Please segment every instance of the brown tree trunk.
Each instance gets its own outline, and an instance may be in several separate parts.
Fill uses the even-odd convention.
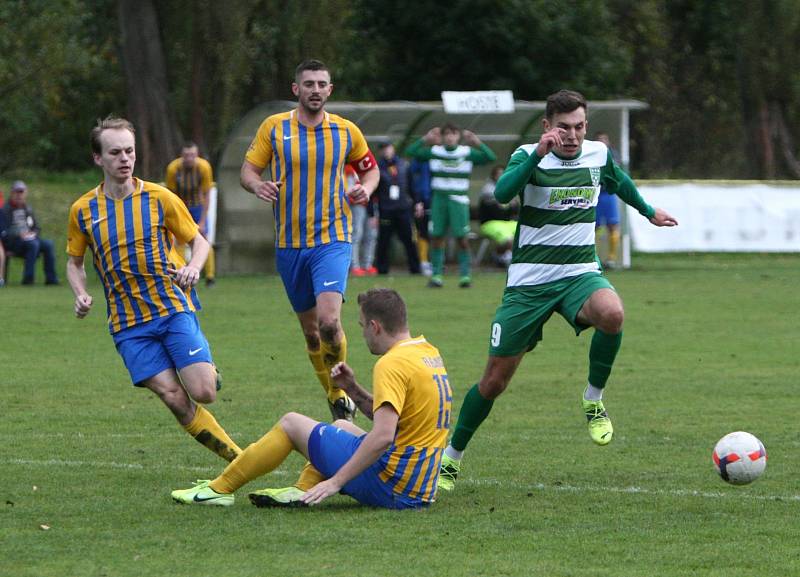
[[[165,60],[159,30],[157,14],[152,0],[119,0],[118,7],[122,59],[128,90],[128,113],[137,130],[137,161],[141,175],[148,179],[160,179],[168,162],[178,154],[182,138],[174,113],[170,105]]]
[[[775,126],[774,130],[786,165],[794,178],[800,178],[800,162],[795,153],[795,149],[794,140],[790,130],[785,121],[781,104],[775,101],[771,106],[772,112],[772,119]]]
[[[204,101],[203,97],[204,77],[205,70],[207,65],[203,56],[200,40],[195,37],[192,58],[191,85],[191,115],[190,122],[191,138],[198,146],[205,156],[207,155],[204,125]]]
[[[775,179],[776,167],[770,119],[769,108],[766,102],[762,102],[759,107],[758,114],[758,134],[759,148],[761,160],[761,178],[770,179]]]

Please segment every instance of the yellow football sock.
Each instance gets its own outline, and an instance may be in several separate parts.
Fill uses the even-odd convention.
[[[307,491],[311,488],[325,479],[325,477],[309,462],[306,463],[298,479],[294,485],[298,490]]]
[[[254,443],[250,445],[231,463],[227,466],[223,473],[211,482],[209,486],[218,493],[232,493],[248,482],[275,469],[286,459],[293,449],[292,442],[279,423],[267,433]]]
[[[330,369],[328,369],[324,361],[322,349],[318,349],[317,351],[307,350],[308,356],[314,369],[316,375],[327,395],[329,395],[329,391],[331,387],[330,376]]]
[[[195,414],[192,420],[187,425],[183,425],[184,429],[199,442],[209,449],[228,461],[233,461],[242,451],[218,423],[212,414],[201,405],[197,404],[195,407]]]
[[[209,253],[206,261],[204,267],[204,273],[207,280],[215,280],[215,251],[213,247],[210,247]]]
[[[331,370],[337,363],[345,361],[347,356],[347,342],[346,335],[342,334],[341,340],[338,344],[332,345],[322,341],[320,350],[328,377]],[[328,401],[333,402],[338,399],[346,396],[344,391],[329,384],[328,393]]]
[[[418,238],[417,245],[420,262],[429,262],[429,241],[423,238]]]
[[[608,257],[610,260],[619,261],[619,253],[618,255],[620,240],[620,233],[619,228],[615,227],[614,229],[609,231],[609,255]]]

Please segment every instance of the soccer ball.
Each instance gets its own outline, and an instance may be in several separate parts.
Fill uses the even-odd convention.
[[[748,432],[738,431],[727,434],[720,439],[713,450],[712,457],[715,468],[723,480],[733,485],[743,485],[751,483],[763,473],[766,467],[767,454],[763,445],[758,438]]]

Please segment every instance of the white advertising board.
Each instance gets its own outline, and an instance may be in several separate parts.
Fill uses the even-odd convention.
[[[791,185],[758,183],[754,184],[685,182],[681,183],[653,184],[643,183],[638,186],[642,195],[651,206],[663,208],[678,220],[679,226],[670,228],[654,226],[630,207],[626,208],[634,250],[644,252],[670,252],[685,251],[712,252],[800,252],[800,182],[795,186]]]

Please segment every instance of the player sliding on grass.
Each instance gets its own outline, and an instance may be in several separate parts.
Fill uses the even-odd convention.
[[[94,162],[103,169],[104,181],[77,200],[70,209],[67,248],[67,277],[75,295],[74,312],[81,320],[91,311],[93,300],[87,289],[84,256],[88,247],[105,292],[110,333],[135,386],[148,388],[164,402],[187,432],[202,444],[228,461],[233,460],[241,451],[207,410],[197,403],[212,403],[216,398],[217,376],[208,343],[194,314],[200,304],[193,289],[209,250],[209,246],[182,201],[167,188],[132,177],[136,158],[134,128],[126,119],[108,117],[90,132]],[[192,247],[192,259],[187,265],[173,249],[175,239]]]
[[[382,355],[373,369],[373,395],[356,383],[354,374],[348,365],[339,362],[332,370],[333,383],[347,392],[366,416],[375,422],[369,434],[347,420],[337,420],[332,426],[296,413],[288,413],[261,439],[247,448],[214,481],[203,481],[189,489],[172,491],[173,500],[181,503],[228,506],[234,503],[234,492],[249,481],[276,469],[294,449],[310,460],[295,486],[283,489],[267,489],[250,493],[249,498],[256,506],[295,506],[314,505],[341,491],[364,504],[392,509],[415,508],[430,504],[435,497],[439,467],[447,436],[451,406],[451,392],[440,352],[422,337],[411,338],[407,323],[406,307],[399,295],[392,289],[373,289],[359,295],[360,323],[367,346],[374,355]]]
[[[542,337],[542,326],[556,311],[571,324],[577,334],[589,327],[595,328],[589,352],[588,384],[582,399],[582,409],[588,421],[589,433],[595,444],[606,445],[612,440],[613,428],[602,401],[603,391],[622,340],[623,305],[614,288],[601,273],[595,250],[595,208],[601,186],[614,193],[657,226],[677,226],[677,221],[663,210],[651,207],[643,200],[632,181],[615,163],[605,143],[584,140],[588,124],[585,98],[577,92],[563,90],[548,97],[543,122],[544,133],[537,144],[523,145],[514,152],[495,189],[495,198],[503,204],[518,195],[522,206],[504,293],[491,326],[489,357],[482,380],[469,390],[463,402],[452,438],[443,458],[439,486],[445,490],[452,490],[459,471],[464,450],[475,432],[488,415],[496,398],[506,389],[525,353],[533,349]]]

